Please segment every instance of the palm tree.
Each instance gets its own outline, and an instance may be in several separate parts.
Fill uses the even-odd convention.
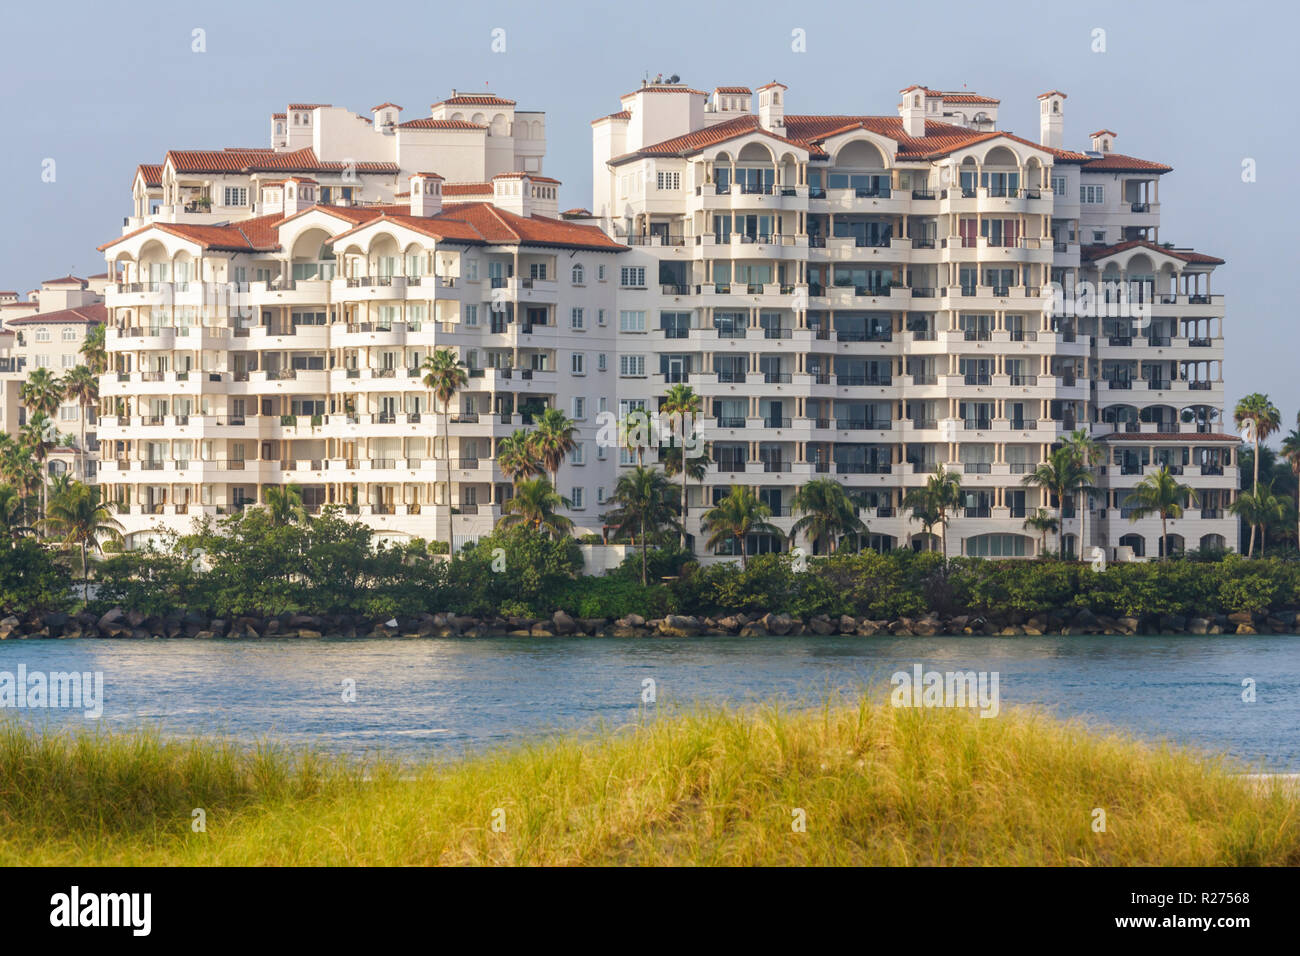
[[[279,527],[295,523],[307,523],[308,517],[304,505],[300,487],[294,484],[283,486],[265,486],[263,493],[263,503],[272,525]]]
[[[1300,547],[1300,427],[1291,430],[1281,443],[1281,450],[1283,455],[1289,463],[1293,473],[1297,478],[1297,520],[1298,524],[1297,531],[1298,536],[1297,543]],[[1297,424],[1300,425],[1300,414],[1297,414]]]
[[[551,476],[553,486],[558,487],[558,471],[564,459],[575,447],[577,431],[576,424],[558,409],[548,407],[537,417],[535,429],[531,436],[533,447]]]
[[[750,487],[733,485],[728,495],[720,500],[703,517],[701,528],[706,532],[713,532],[706,542],[706,548],[716,548],[726,540],[735,540],[739,545],[743,568],[747,566],[747,536],[752,533],[763,533],[783,537],[778,529],[767,520],[771,515],[770,507],[757,496]]]
[[[569,533],[574,523],[568,518],[558,513],[559,509],[571,507],[571,502],[554,491],[550,482],[544,476],[517,482],[514,495],[503,505],[503,513],[497,524],[503,528],[521,525],[557,538]]]
[[[1260,446],[1263,441],[1280,428],[1280,412],[1270,401],[1266,394],[1252,393],[1242,398],[1237,404],[1234,411],[1234,420],[1239,428],[1247,422],[1252,424],[1251,434],[1253,449],[1253,480],[1252,487],[1256,494],[1259,490],[1259,468]],[[1248,552],[1248,558],[1253,556],[1255,540],[1255,527],[1252,523]]]
[[[1252,492],[1239,492],[1236,500],[1229,506],[1229,511],[1250,526],[1252,547],[1257,527],[1260,531],[1262,540],[1266,528],[1271,524],[1276,524],[1284,518],[1286,509],[1284,500],[1279,496],[1273,494],[1270,483],[1266,483]],[[1261,541],[1261,554],[1264,545]]]
[[[1040,532],[1040,556],[1045,555],[1047,551],[1047,534],[1059,528],[1059,520],[1046,509],[1040,507],[1023,521],[1024,528]]]
[[[516,429],[513,433],[499,441],[496,454],[498,466],[504,475],[516,485],[522,480],[543,475],[545,471],[537,455],[530,433],[523,429]]]
[[[0,433],[0,476],[17,490],[22,507],[22,513],[25,521],[35,504],[37,489],[41,486],[42,476],[41,464],[21,441],[16,441],[6,433]]]
[[[1131,507],[1130,520],[1135,522],[1152,513],[1159,514],[1162,523],[1161,560],[1167,559],[1169,552],[1167,525],[1168,519],[1182,517],[1186,503],[1196,504],[1198,500],[1196,493],[1191,486],[1179,482],[1163,463],[1157,471],[1145,476],[1135,487],[1133,491],[1124,501],[1124,507]]]
[[[105,373],[108,367],[108,360],[105,342],[105,324],[96,324],[90,326],[79,350],[85,361],[85,365],[97,376]]]
[[[648,585],[647,558],[648,537],[666,526],[680,528],[675,505],[670,496],[670,486],[664,474],[652,468],[637,466],[619,477],[610,502],[616,507],[604,516],[605,521],[614,526],[616,535],[631,535],[638,541],[641,554],[642,585]]]
[[[1072,493],[1090,491],[1094,485],[1091,470],[1082,463],[1077,454],[1070,446],[1064,445],[1049,453],[1047,461],[1041,463],[1022,479],[1024,485],[1038,487],[1047,491],[1049,495],[1057,498],[1058,536],[1058,551],[1064,555],[1063,533],[1064,507],[1066,497]]]
[[[922,523],[924,533],[927,537],[927,551],[934,551],[932,528],[941,521],[938,509],[933,504],[931,491],[927,483],[927,486],[912,488],[904,495],[902,506],[911,509],[909,520],[918,521]]]
[[[643,465],[646,442],[640,439],[649,435],[651,421],[648,412],[641,408],[634,408],[629,411],[619,423],[619,433],[622,446],[633,452],[636,456],[638,465]]]
[[[20,431],[19,442],[26,454],[30,455],[39,467],[36,483],[41,495],[41,515],[45,514],[48,501],[44,464],[51,450],[59,446],[66,440],[58,432],[49,417],[43,413],[37,413],[32,416]]]
[[[46,368],[36,368],[29,373],[27,378],[20,388],[20,397],[23,403],[35,413],[51,417],[56,413],[65,394],[63,383]]]
[[[682,475],[680,510],[682,524],[681,541],[682,550],[686,550],[686,531],[685,522],[688,514],[687,499],[687,480],[692,479],[702,482],[707,475],[709,459],[707,455],[686,458],[686,465],[684,471],[681,464],[686,450],[679,446],[669,446],[661,449],[661,461],[667,478]]]
[[[791,526],[791,539],[800,533],[806,533],[816,551],[818,544],[824,545],[828,553],[835,553],[842,537],[849,534],[860,534],[866,532],[866,525],[859,517],[859,508],[838,481],[828,478],[818,478],[810,481],[799,488],[792,499],[792,512],[804,515]]]
[[[16,486],[5,484],[0,486],[0,537],[7,541],[11,549],[19,537],[33,533],[33,529],[26,523],[25,516],[28,507],[25,495]]]
[[[1092,480],[1093,476],[1092,469],[1105,460],[1105,453],[1099,444],[1091,438],[1086,427],[1074,431],[1064,441],[1064,447],[1070,449]],[[1086,521],[1090,506],[1091,483],[1089,489],[1081,489],[1079,559],[1084,561],[1087,540],[1086,531]]]
[[[676,418],[681,426],[679,438],[683,456],[686,443],[688,422],[693,433],[695,425],[695,419],[702,409],[702,398],[688,384],[676,383],[669,388],[661,405],[661,411]],[[682,479],[681,502],[681,548],[685,551],[686,543],[687,493],[687,484],[690,468],[689,462],[687,467],[680,469]]]
[[[79,475],[84,482],[86,474],[85,428],[88,410],[99,402],[99,379],[89,367],[83,365],[75,367],[68,372],[64,379],[65,392],[67,397],[75,400],[79,407],[79,440],[78,447]]]
[[[904,500],[904,506],[913,508],[915,519],[922,520],[927,532],[937,523],[941,530],[941,546],[944,559],[948,557],[946,538],[949,513],[962,505],[961,476],[955,471],[948,470],[939,462],[923,488],[910,489]]]
[[[110,505],[101,498],[101,488],[77,482],[71,485],[54,496],[49,503],[46,522],[52,532],[61,538],[64,546],[80,549],[83,581],[83,600],[88,602],[88,550],[92,548],[102,553],[101,538],[120,539],[122,527],[112,515]]]
[[[446,465],[446,501],[448,517],[448,556],[453,555],[453,533],[449,422],[449,407],[456,394],[468,381],[467,367],[459,359],[455,351],[448,348],[439,348],[430,353],[422,367],[425,372],[422,383],[443,406],[443,425],[442,432]]]

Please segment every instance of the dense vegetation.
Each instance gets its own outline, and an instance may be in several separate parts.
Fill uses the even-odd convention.
[[[801,560],[788,554],[755,555],[745,563],[702,565],[673,545],[646,552],[647,585],[642,585],[642,554],[633,551],[621,567],[602,577],[583,576],[579,543],[522,524],[502,528],[447,561],[424,542],[375,546],[368,528],[332,511],[314,517],[280,517],[271,508],[251,508],[154,547],[105,555],[97,568],[95,610],[119,606],[152,615],[191,611],[212,616],[293,612],[355,614],[376,618],[445,611],[468,615],[543,616],[562,609],[577,617],[661,616],[669,614],[719,615],[734,612],[853,615],[885,620],[935,611],[1007,617],[1085,608],[1108,616],[1199,615],[1300,607],[1300,562],[1273,557],[1250,559],[1235,555],[1111,565],[1101,572],[1080,561],[945,559],[936,552],[848,552]],[[79,593],[59,551],[24,536],[0,553],[0,601],[5,611],[68,607]]]
[[[1300,866],[1300,818],[1284,780],[1253,783],[1231,773],[1237,768],[1033,714],[1006,709],[993,721],[959,708],[896,708],[862,698],[791,713],[779,710],[670,713],[598,738],[571,738],[440,764],[355,763],[263,747],[252,751],[213,741],[165,742],[154,736],[33,734],[12,723],[0,725],[0,778],[24,784],[0,789],[0,863],[11,865],[497,865],[1071,865]],[[205,830],[192,828],[195,807],[205,811]],[[1104,832],[1093,829],[1098,808],[1106,813]]]

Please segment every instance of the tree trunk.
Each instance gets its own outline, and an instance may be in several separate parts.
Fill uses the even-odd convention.
[[[686,450],[683,442],[681,463],[682,475],[681,508],[681,550],[685,551],[687,543],[687,507],[688,485]]]
[[[83,603],[88,604],[88,580],[87,551],[85,542],[81,542],[81,559],[83,574]]]
[[[1162,541],[1161,548],[1162,556],[1161,560],[1167,560],[1169,556],[1169,542],[1167,532],[1167,520],[1166,515],[1163,511],[1161,515],[1162,523]]]
[[[1257,497],[1258,491],[1259,467],[1259,447],[1258,424],[1256,421],[1256,428],[1254,432],[1253,451],[1253,487],[1252,491]],[[1256,525],[1252,524],[1251,528],[1248,551],[1248,558],[1253,558],[1253,554],[1255,542]]]
[[[86,480],[86,464],[85,433],[85,413],[87,406],[82,405],[79,423],[80,437],[79,446],[80,468],[80,480],[84,483]]]
[[[645,531],[645,522],[643,517],[640,522],[640,542],[642,573],[642,581],[643,587],[648,585],[647,562],[647,545]]]
[[[940,515],[941,538],[942,556],[945,562],[948,556],[946,539],[947,527],[947,519],[946,510],[941,510]]]

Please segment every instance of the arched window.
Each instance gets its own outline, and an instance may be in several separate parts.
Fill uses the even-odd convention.
[[[572,284],[577,285],[582,285],[584,282],[585,273],[582,264],[578,263],[572,267],[571,280]]]

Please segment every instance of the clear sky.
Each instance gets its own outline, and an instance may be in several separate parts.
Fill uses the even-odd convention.
[[[1214,278],[1214,291],[1228,295],[1226,367],[1228,408],[1246,391],[1268,391],[1290,427],[1300,406],[1300,335],[1284,289],[1299,273],[1297,227],[1300,70],[1294,41],[1300,16],[1291,4],[1186,2],[960,3],[767,2],[610,2],[482,3],[230,2],[198,4],[133,0],[129,4],[23,3],[3,10],[0,96],[3,135],[0,168],[9,193],[0,238],[0,288],[24,292],[46,277],[105,271],[95,246],[119,234],[136,164],[161,161],[167,149],[268,145],[268,114],[293,101],[326,102],[363,112],[386,99],[402,104],[411,119],[451,91],[489,90],[548,113],[546,172],[564,181],[559,207],[590,206],[590,119],[618,109],[617,96],[636,87],[643,74],[676,73],[690,86],[788,84],[788,112],[894,114],[900,88],[915,83],[1000,97],[1000,127],[1037,141],[1037,94],[1054,87],[1066,92],[1065,146],[1087,148],[1086,134],[1103,126],[1118,132],[1117,150],[1174,166],[1161,183],[1162,239],[1227,258]],[[1255,160],[1256,182],[1242,182],[1242,162]],[[791,49],[795,29],[806,31],[806,53]],[[505,52],[492,52],[493,29],[504,29]],[[205,30],[206,52],[193,52],[193,30]],[[55,160],[55,182],[42,182],[45,160]],[[1094,52],[1096,29],[1105,30],[1105,52]]]

